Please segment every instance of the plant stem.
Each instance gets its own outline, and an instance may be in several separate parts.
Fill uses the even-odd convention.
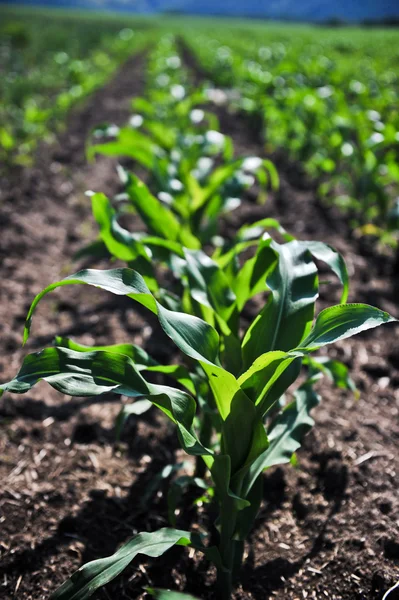
[[[231,600],[232,588],[232,575],[231,571],[221,570],[223,569],[218,569],[217,576],[217,580],[218,598],[221,600]]]
[[[233,538],[235,530],[237,517],[237,509],[232,501],[226,503],[221,510],[220,519],[221,524],[219,550],[222,562],[223,569],[218,569],[218,573],[217,584],[221,600],[230,600],[232,592],[234,575],[235,553],[235,542]]]
[[[211,416],[206,410],[203,416],[199,438],[202,445],[206,447],[210,447],[212,435],[213,429],[213,424]],[[203,478],[207,470],[206,464],[200,455],[196,459],[195,473],[195,477]]]

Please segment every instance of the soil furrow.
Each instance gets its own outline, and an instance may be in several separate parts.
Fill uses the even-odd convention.
[[[147,466],[173,462],[174,438],[164,420],[151,416],[143,418],[137,426],[128,427],[125,442],[114,452],[114,421],[119,409],[115,398],[70,399],[40,383],[31,393],[20,397],[6,394],[0,401],[0,519],[2,532],[0,544],[0,597],[42,600],[86,560],[112,552],[141,523],[140,499],[152,475],[147,473]],[[88,165],[85,156],[85,146],[92,127],[105,123],[123,125],[129,117],[131,98],[144,92],[144,52],[127,61],[108,84],[70,114],[64,131],[53,145],[40,147],[34,168],[13,173],[3,184],[0,205],[0,265],[2,276],[0,296],[0,377],[3,382],[14,376],[27,350],[51,344],[54,334],[72,335],[87,343],[111,343],[131,340],[142,344],[152,330],[123,300],[116,300],[85,286],[64,289],[66,293],[50,295],[42,304],[34,321],[31,341],[25,350],[21,348],[23,322],[33,296],[50,283],[78,270],[79,264],[73,262],[73,254],[97,235],[89,200],[84,195],[85,190],[92,189],[112,194],[118,190],[115,160],[101,157]],[[149,517],[146,521],[148,529],[158,527]],[[158,438],[163,438],[165,446],[159,448]],[[103,262],[101,268],[109,268],[109,262]]]
[[[50,283],[78,269],[72,260],[75,252],[94,238],[96,231],[91,214],[90,201],[83,193],[88,189],[112,193],[117,192],[116,161],[100,157],[89,165],[85,157],[85,148],[91,130],[97,125],[107,123],[124,124],[128,118],[131,98],[143,92],[143,71],[144,55],[140,55],[129,60],[106,86],[94,94],[82,107],[75,109],[68,119],[64,131],[52,146],[42,146],[38,153],[35,166],[18,174],[14,172],[3,186],[0,208],[0,266],[3,277],[2,288],[0,292],[0,321],[2,349],[0,360],[1,378],[10,376],[20,360],[20,354],[15,352],[20,345],[23,322],[27,307],[37,292]],[[79,295],[75,293],[59,305],[60,317],[55,314],[54,297],[39,314],[35,324],[34,335],[49,331],[49,324],[53,334],[58,329],[66,333],[73,322],[76,330],[81,310],[86,323],[79,326],[91,329],[95,313],[87,315],[87,303],[82,300],[93,296],[91,292],[79,290]],[[14,363],[10,365],[10,352]]]

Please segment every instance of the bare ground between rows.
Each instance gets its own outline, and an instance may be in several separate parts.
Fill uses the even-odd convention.
[[[399,358],[393,328],[388,327],[337,345],[333,353],[349,365],[361,392],[360,401],[325,384],[320,390],[324,400],[315,413],[316,429],[307,438],[296,470],[286,467],[273,470],[265,478],[265,500],[252,536],[247,563],[236,599],[313,598],[378,600],[399,575],[397,472]],[[85,561],[111,553],[135,531],[153,530],[167,524],[163,485],[160,494],[145,498],[151,482],[164,465],[183,458],[177,451],[174,430],[155,412],[128,427],[123,442],[115,450],[113,425],[119,402],[111,397],[69,400],[41,384],[25,397],[5,396],[1,401],[0,473],[1,541],[0,589],[5,598],[43,599]],[[0,255],[3,285],[1,291],[1,381],[13,376],[24,354],[19,349],[22,324],[30,298],[47,284],[76,269],[71,260],[73,253],[96,234],[83,192],[88,187],[111,192],[116,188],[115,163],[104,159],[86,167],[83,150],[88,130],[100,121],[125,121],[129,111],[129,97],[142,92],[143,58],[130,60],[114,80],[72,116],[58,145],[43,151],[33,172],[23,176],[19,186],[10,188],[1,206]],[[277,216],[288,229],[300,237],[333,242],[343,251],[352,272],[352,298],[376,304],[395,313],[397,308],[388,279],[377,273],[376,265],[357,253],[340,231],[341,221],[333,214],[323,215],[311,189],[292,185],[288,167],[282,166],[283,191],[261,208],[248,199],[240,210],[230,215],[223,226],[227,233],[240,224],[270,215]],[[124,303],[81,286],[47,298],[34,321],[32,347],[50,343],[54,333],[70,334],[86,342],[108,343],[130,340],[148,345],[154,325]],[[203,561],[177,549],[153,565],[144,561],[94,596],[98,598],[143,598],[142,586],[154,584],[193,592],[204,600],[212,599],[213,572]],[[243,121],[223,110],[219,115],[223,129],[233,136],[240,154],[252,155],[263,152]],[[188,504],[177,526],[201,526],[208,521],[205,511],[195,512]],[[158,330],[152,350],[161,359],[167,359],[168,347]],[[322,304],[338,295],[334,282],[323,290]]]

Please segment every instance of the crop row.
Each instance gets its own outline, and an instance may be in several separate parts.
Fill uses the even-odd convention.
[[[55,130],[61,127],[66,114],[72,105],[89,95],[109,78],[119,64],[132,54],[132,49],[138,51],[147,41],[149,34],[103,21],[94,26],[91,20],[61,17],[46,18],[47,26],[43,22],[43,16],[20,17],[18,13],[4,10],[0,26],[0,68],[4,74],[0,81],[0,160],[6,167],[12,164],[30,165],[34,150],[38,142],[51,140]]]
[[[393,66],[398,59],[396,34],[373,32],[370,40],[356,30],[350,38],[348,32],[312,33],[305,29],[290,40],[288,32],[273,35],[272,26],[267,34],[253,32],[237,36],[214,30],[205,34],[199,33],[187,40],[197,56],[201,65],[226,93],[232,107],[246,114],[262,132],[267,150],[283,149],[289,157],[303,164],[312,178],[319,179],[319,195],[330,203],[334,203],[348,215],[353,227],[363,234],[370,234],[391,245],[397,245],[399,228],[399,202],[398,198],[399,172],[399,78]]]
[[[354,388],[345,365],[313,353],[332,343],[396,319],[366,304],[348,304],[349,280],[343,256],[322,242],[294,240],[274,219],[264,219],[223,235],[223,214],[238,208],[247,188],[255,183],[263,190],[257,201],[264,202],[267,188],[279,185],[274,165],[257,157],[235,158],[232,141],[218,131],[218,122],[211,110],[207,89],[192,88],[189,71],[182,65],[173,37],[164,36],[149,57],[146,97],[133,99],[133,114],[126,127],[104,126],[94,132],[89,155],[119,156],[125,166],[118,169],[123,191],[111,200],[100,192],[90,192],[94,217],[99,227],[99,240],[81,251],[86,256],[102,254],[128,265],[107,270],[85,269],[49,286],[34,299],[27,317],[24,339],[29,337],[35,310],[43,295],[65,285],[86,285],[129,298],[155,315],[163,331],[176,348],[179,357],[174,364],[162,364],[142,348],[131,343],[89,348],[69,339],[57,338],[55,346],[27,356],[14,380],[0,386],[0,391],[27,393],[40,379],[66,395],[90,396],[110,392],[129,398],[122,406],[116,426],[119,433],[129,415],[139,415],[155,406],[175,425],[179,444],[195,461],[195,469],[173,478],[168,496],[169,527],[136,535],[113,555],[84,565],[52,595],[53,599],[84,599],[117,576],[139,553],[156,558],[175,545],[188,546],[202,553],[217,568],[217,597],[229,600],[240,576],[245,544],[263,499],[263,470],[294,460],[305,433],[315,424],[310,413],[320,400],[314,384],[326,374],[340,387]],[[193,531],[177,529],[177,511],[188,488],[218,517]],[[314,316],[319,287],[318,261],[324,261],[342,284],[341,301]],[[193,600],[188,594],[148,588],[155,598]],[[120,223],[135,217],[131,231]],[[145,182],[131,171],[139,166]],[[153,383],[153,373],[164,378],[161,383]]]

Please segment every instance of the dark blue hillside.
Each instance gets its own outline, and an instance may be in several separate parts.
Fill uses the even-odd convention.
[[[145,13],[169,12],[182,12],[190,14],[237,16],[241,16],[310,21],[323,21],[334,18],[338,18],[347,21],[360,21],[368,19],[382,19],[390,17],[399,17],[399,2],[395,0],[333,0],[300,0],[244,0],[109,0],[14,0],[11,4],[38,5],[56,7],[104,9]],[[9,2],[5,0],[0,0],[0,4]]]

